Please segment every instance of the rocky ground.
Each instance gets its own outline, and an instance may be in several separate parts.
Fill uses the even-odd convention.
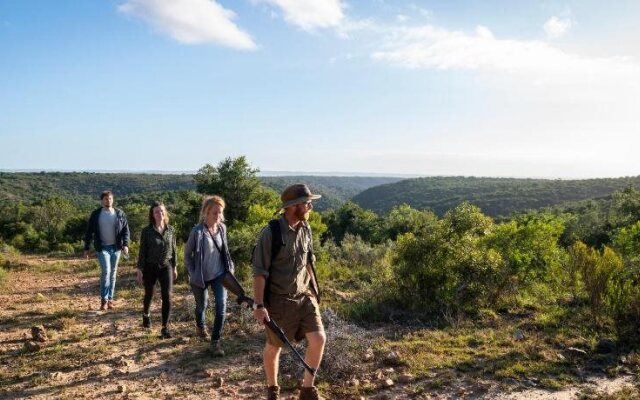
[[[240,309],[230,300],[228,323],[224,335],[225,358],[213,358],[208,351],[208,343],[195,337],[192,313],[193,301],[187,285],[177,285],[174,294],[173,339],[159,339],[159,292],[154,302],[152,315],[154,326],[150,331],[140,328],[142,289],[135,285],[132,265],[124,265],[120,267],[116,308],[105,312],[99,311],[98,286],[98,269],[95,261],[24,258],[9,268],[0,292],[0,398],[64,399],[68,398],[161,399],[261,399],[264,391],[261,357],[263,330],[252,321],[249,311]],[[631,374],[616,377],[586,376],[579,385],[554,391],[540,389],[535,379],[527,382],[470,378],[457,371],[447,371],[445,380],[441,370],[415,377],[402,364],[394,365],[394,356],[376,348],[375,341],[381,334],[346,324],[329,311],[325,314],[329,339],[327,356],[319,375],[318,384],[327,398],[340,399],[559,399],[596,398],[599,393],[615,393],[626,387],[634,391],[635,379]],[[285,353],[282,360],[283,368],[282,385],[285,399],[297,399],[297,376],[300,369],[290,355]]]

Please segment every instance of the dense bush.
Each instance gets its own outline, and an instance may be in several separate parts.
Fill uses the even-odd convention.
[[[572,269],[578,272],[588,299],[590,308],[593,316],[596,321],[602,318],[605,312],[604,307],[605,299],[611,294],[613,278],[621,273],[623,269],[623,264],[622,260],[611,248],[606,247],[601,251],[591,248],[581,242],[577,242],[569,249],[570,261],[573,265]]]
[[[476,310],[487,305],[495,277],[502,264],[502,258],[498,252],[483,247],[481,238],[493,228],[491,219],[483,215],[477,207],[465,203],[448,212],[433,228],[418,235],[411,233],[400,236],[397,243],[397,255],[395,259],[394,281],[396,286],[395,292],[395,300],[407,307],[437,313],[446,313]]]

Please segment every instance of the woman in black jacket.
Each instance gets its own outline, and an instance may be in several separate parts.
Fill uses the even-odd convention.
[[[144,285],[145,291],[143,310],[143,318],[142,327],[147,328],[152,327],[149,312],[156,281],[160,282],[162,301],[162,323],[161,338],[172,338],[167,326],[170,317],[171,307],[171,298],[173,283],[177,276],[176,240],[173,228],[169,224],[169,217],[165,205],[161,202],[156,201],[151,206],[149,212],[149,225],[142,230],[141,235],[138,261],[137,266],[137,280],[139,284]]]

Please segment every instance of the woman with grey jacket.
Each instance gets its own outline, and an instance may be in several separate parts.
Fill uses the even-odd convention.
[[[211,348],[214,356],[224,356],[220,341],[221,335],[225,320],[227,294],[222,282],[224,274],[228,269],[233,272],[234,266],[229,253],[226,227],[223,222],[225,202],[220,196],[206,196],[203,201],[200,213],[200,223],[193,228],[185,245],[184,252],[185,267],[190,277],[190,283],[196,305],[195,312],[197,335],[203,338],[208,338],[208,334],[205,324],[205,312],[208,301],[208,287],[212,288],[215,301],[215,314],[211,337]]]

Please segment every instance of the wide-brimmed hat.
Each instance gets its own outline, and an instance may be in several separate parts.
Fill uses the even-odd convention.
[[[321,195],[315,194],[312,193],[306,184],[298,183],[288,187],[282,192],[281,197],[282,203],[281,208],[286,208],[297,204],[306,202],[310,200],[315,200],[321,198]]]

